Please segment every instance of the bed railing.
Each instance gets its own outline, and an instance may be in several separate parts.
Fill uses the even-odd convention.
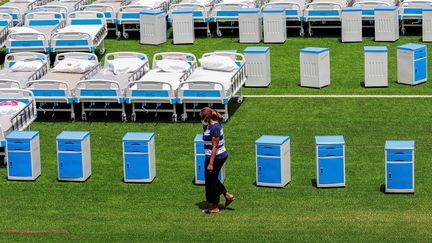
[[[193,63],[192,63],[191,67],[181,76],[179,80],[180,80],[180,84],[182,82],[185,82],[190,76],[197,67],[197,63],[195,62]]]
[[[91,0],[82,0],[78,1],[75,5],[74,3],[74,10],[78,10],[83,6],[88,5],[93,1]]]
[[[80,78],[80,81],[89,79],[97,73],[101,68],[100,64],[96,64],[98,65],[95,65],[84,75]]]
[[[48,73],[48,63],[46,62],[44,62],[42,66],[31,75],[28,80],[29,81],[37,80],[41,78],[47,73]]]
[[[149,69],[148,65],[148,61],[144,61],[146,62],[138,68],[133,74],[129,76],[128,80],[129,82],[138,80],[142,77],[147,73]]]
[[[28,104],[21,110],[17,113],[11,117],[12,130],[21,130],[26,128],[31,122],[35,120],[36,116],[36,106],[33,94],[31,91],[19,89],[0,89],[0,95],[8,98],[20,100],[25,99],[29,100]]]

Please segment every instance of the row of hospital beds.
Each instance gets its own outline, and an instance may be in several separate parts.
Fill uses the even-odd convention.
[[[186,120],[189,114],[198,112],[201,106],[210,106],[219,110],[228,120],[228,102],[236,96],[238,102],[242,102],[242,94],[241,90],[246,80],[245,61],[243,55],[235,52],[225,52],[221,51],[204,54],[198,61],[195,56],[189,53],[169,52],[155,54],[150,68],[148,57],[143,53],[125,52],[110,53],[105,56],[105,65],[101,66],[96,55],[91,53],[75,52],[69,52],[58,54],[52,68],[48,68],[49,62],[45,54],[20,52],[6,55],[4,68],[0,70],[0,89],[29,90],[37,104],[37,111],[45,112],[70,112],[71,118],[75,119],[74,103],[81,106],[81,118],[86,121],[88,113],[97,112],[120,112],[122,120],[126,120],[126,104],[131,106],[131,120],[135,121],[138,112],[153,113],[166,112],[171,113],[173,121],[177,121],[177,106],[183,106],[182,120]],[[3,98],[0,92],[0,99]]]

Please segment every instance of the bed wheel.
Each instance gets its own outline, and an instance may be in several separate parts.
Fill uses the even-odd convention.
[[[71,113],[71,120],[75,120],[75,113]]]
[[[86,113],[82,113],[81,117],[83,121],[87,120],[86,117]]]
[[[237,103],[242,103],[243,102],[243,98],[241,95],[239,98],[238,96]]]
[[[136,113],[133,113],[131,116],[131,121],[135,122],[136,120]]]
[[[299,34],[301,37],[304,37],[305,31],[304,33],[304,29],[300,29]]]
[[[217,30],[216,33],[218,37],[222,37],[222,32],[219,30]]]
[[[127,39],[129,38],[129,34],[126,32],[124,32],[123,35],[124,38]]]
[[[116,35],[117,39],[120,39],[121,37],[121,32],[120,31],[116,31]]]
[[[209,30],[207,30],[207,37],[211,37],[212,35],[211,36],[211,31]]]
[[[181,120],[184,121],[187,119],[187,114],[185,113],[181,115]]]
[[[406,28],[404,27],[401,28],[401,33],[402,35],[406,35]]]
[[[100,48],[99,50],[99,54],[102,55],[105,53],[105,48]]]
[[[226,122],[228,120],[229,116],[228,114],[223,114],[224,122]]]
[[[122,119],[122,121],[127,121],[127,118],[125,113],[122,113],[121,117]]]
[[[312,29],[309,29],[308,32],[309,36],[313,36],[313,33]]]
[[[173,114],[172,116],[172,120],[173,122],[177,122],[177,114]]]

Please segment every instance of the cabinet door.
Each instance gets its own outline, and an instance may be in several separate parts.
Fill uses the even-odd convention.
[[[343,163],[344,163],[343,158],[319,158],[319,166],[318,170],[319,176],[319,184],[330,184],[343,183],[344,181],[344,167]]]
[[[8,152],[8,170],[9,176],[24,177],[31,177],[32,175],[31,154],[30,152]]]
[[[394,189],[412,189],[413,187],[413,168],[411,163],[391,163],[387,164],[387,188]]]
[[[422,80],[426,78],[426,66],[427,68],[426,60],[427,62],[426,58],[421,58],[423,59],[416,60],[414,63],[414,72],[415,70],[414,77],[415,81],[417,81]]]
[[[205,179],[205,156],[201,155],[197,155],[196,158],[196,180],[204,181]]]
[[[280,158],[259,157],[257,158],[258,174],[258,182],[267,183],[281,183],[281,162]]]
[[[128,179],[147,179],[150,177],[149,174],[149,161],[148,154],[125,154],[126,177]]]
[[[59,162],[59,174],[60,178],[81,178],[83,175],[82,158],[82,154],[80,153],[59,153],[58,156]]]

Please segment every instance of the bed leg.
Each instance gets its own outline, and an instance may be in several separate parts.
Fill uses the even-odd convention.
[[[75,118],[74,105],[75,104],[71,103],[71,120],[75,120]]]
[[[187,119],[187,112],[186,107],[187,109],[186,104],[187,103],[183,103],[183,114],[181,116],[181,120],[184,121]]]
[[[135,103],[131,103],[132,108],[131,121],[136,121],[136,114],[135,107]]]
[[[237,99],[237,103],[242,103],[243,101],[242,87],[241,89],[240,87],[239,93],[239,97]]]
[[[126,104],[122,103],[122,113],[121,118],[122,116],[122,121],[127,121],[127,117],[125,109],[125,105]]]
[[[173,104],[173,111],[172,120],[173,122],[177,122],[177,113],[176,104]]]
[[[229,117],[228,108],[228,104],[225,104],[224,107],[224,114],[223,115],[225,123],[227,121]]]
[[[85,107],[85,103],[83,101],[81,104],[82,110],[82,112],[81,117],[83,121],[87,120],[86,117]]]

